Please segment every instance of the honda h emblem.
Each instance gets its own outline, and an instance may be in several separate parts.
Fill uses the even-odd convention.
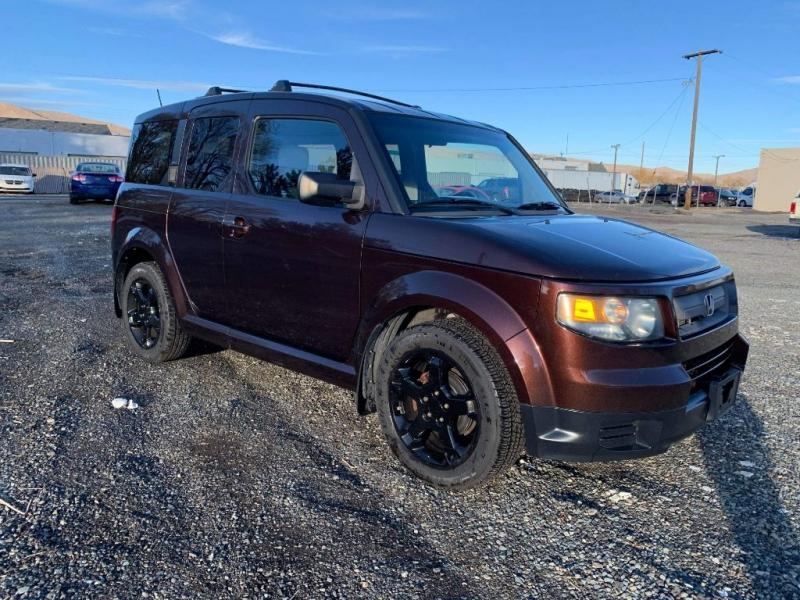
[[[713,315],[715,311],[715,303],[713,295],[709,293],[704,296],[704,300],[705,312],[706,317],[709,317]]]

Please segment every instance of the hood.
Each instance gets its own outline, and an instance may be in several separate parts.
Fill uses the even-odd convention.
[[[717,269],[721,265],[715,256],[695,246],[671,236],[625,221],[592,215],[533,215],[454,219],[450,218],[411,217],[415,222],[414,235],[404,235],[398,242],[397,230],[382,232],[379,246],[408,253],[557,279],[602,282],[644,282],[689,276]]]

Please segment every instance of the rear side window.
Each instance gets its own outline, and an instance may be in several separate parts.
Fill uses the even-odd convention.
[[[154,121],[136,125],[132,134],[131,147],[126,176],[127,181],[135,183],[160,185],[166,183],[166,178],[169,162],[169,157],[178,121]]]
[[[239,128],[239,119],[235,117],[212,117],[194,119],[189,146],[183,187],[208,191],[217,191],[230,174],[232,168],[235,143]]]
[[[319,120],[259,118],[256,122],[248,174],[257,194],[297,199],[297,182],[301,172],[308,171],[335,173],[338,179],[349,180],[353,169],[353,155],[347,139],[338,125],[332,122]]]

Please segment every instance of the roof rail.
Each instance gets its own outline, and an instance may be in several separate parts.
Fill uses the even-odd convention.
[[[296,87],[336,91],[357,95],[382,101],[401,106],[412,108],[420,108],[420,106],[406,103],[396,100],[381,96],[347,88],[309,83],[302,83],[285,80],[278,80],[271,89],[272,92],[290,92]]]
[[[243,93],[248,91],[244,90],[215,86],[211,86],[203,96],[214,96],[221,95],[224,93]]]

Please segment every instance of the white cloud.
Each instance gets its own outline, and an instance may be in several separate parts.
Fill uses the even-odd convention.
[[[49,83],[45,82],[13,83],[4,83],[0,82],[0,93],[12,94],[23,93],[77,93],[81,90],[55,86]]]
[[[57,79],[66,81],[90,83],[109,86],[139,89],[147,89],[152,90],[157,88],[161,90],[190,92],[203,91],[207,90],[211,85],[207,83],[183,81],[169,81],[147,80],[113,78],[82,76],[64,76]]]
[[[796,84],[800,85],[800,75],[794,75],[790,76],[779,77],[772,80],[777,83],[788,84]]]
[[[315,52],[289,47],[271,44],[244,31],[235,32],[234,31],[217,34],[212,34],[200,32],[203,35],[218,42],[228,45],[245,48],[272,52],[293,54],[310,55],[318,54]]]

